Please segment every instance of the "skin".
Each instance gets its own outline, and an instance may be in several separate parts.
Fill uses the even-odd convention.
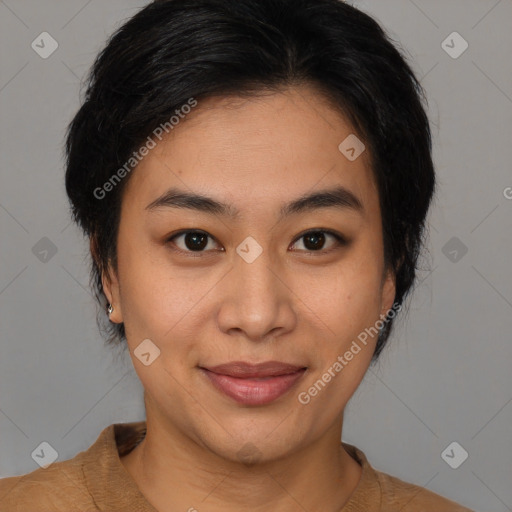
[[[146,439],[120,460],[149,502],[159,511],[194,509],[224,512],[244,510],[285,512],[340,510],[359,483],[361,468],[340,445],[344,409],[369,367],[377,336],[371,337],[359,353],[305,406],[298,401],[298,394],[309,389],[366,328],[374,325],[392,306],[395,295],[395,277],[385,269],[378,193],[370,168],[367,151],[351,162],[337,148],[354,129],[312,86],[299,86],[249,99],[229,97],[204,100],[176,128],[145,157],[131,176],[124,192],[118,238],[118,273],[111,269],[103,278],[105,294],[114,307],[111,322],[124,322],[133,365],[144,387],[147,425]],[[309,367],[297,386],[274,402],[263,406],[243,406],[217,391],[197,368],[239,360],[255,363],[276,360]],[[149,212],[145,207],[172,186],[232,204],[240,211],[240,219],[177,208],[162,208]],[[280,205],[312,192],[341,184],[359,198],[365,209],[362,214],[350,208],[324,207],[278,219]],[[319,228],[332,229],[349,239],[348,246],[338,246],[329,234],[316,252],[309,252],[302,232]],[[169,237],[180,229],[201,230],[212,236],[202,253],[192,251],[183,236],[168,242]],[[238,245],[250,235],[262,246],[263,253],[250,265],[235,252]],[[132,352],[147,337],[161,350],[160,356],[147,367]],[[245,465],[237,452],[251,445],[258,462]]]

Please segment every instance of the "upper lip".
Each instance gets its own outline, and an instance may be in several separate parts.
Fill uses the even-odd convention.
[[[254,364],[242,361],[236,361],[232,362],[209,367],[201,367],[214,373],[241,378],[257,378],[268,377],[291,374],[306,368],[305,366],[299,366],[277,361],[270,361]]]

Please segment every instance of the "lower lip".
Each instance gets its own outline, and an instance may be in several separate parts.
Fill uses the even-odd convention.
[[[242,404],[249,405],[264,405],[274,401],[283,395],[292,388],[305,372],[304,368],[294,373],[262,379],[248,378],[243,379],[214,373],[205,369],[201,368],[201,370],[215,387],[229,397]]]

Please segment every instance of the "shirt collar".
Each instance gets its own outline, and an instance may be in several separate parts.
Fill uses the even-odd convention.
[[[93,445],[84,454],[83,472],[86,484],[98,510],[111,512],[115,510],[129,510],[135,512],[157,512],[146,499],[140,491],[131,476],[124,467],[119,457],[132,450],[145,435],[146,427],[146,421],[112,424],[103,430]]]

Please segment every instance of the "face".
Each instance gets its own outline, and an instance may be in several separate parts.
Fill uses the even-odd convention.
[[[378,192],[372,176],[366,150],[355,160],[347,158],[338,147],[354,131],[350,124],[312,88],[302,87],[250,99],[220,98],[204,100],[137,165],[124,191],[118,239],[118,272],[103,277],[106,295],[115,307],[110,321],[123,322],[134,367],[145,389],[147,418],[229,460],[238,460],[249,445],[258,452],[259,459],[277,459],[311,444],[341,423],[343,409],[368,369],[377,338],[373,330],[362,344],[360,335],[392,307],[395,291],[393,276],[385,272]],[[184,195],[208,196],[209,201],[192,200]],[[142,357],[146,365],[136,356],[140,351],[151,354]]]

